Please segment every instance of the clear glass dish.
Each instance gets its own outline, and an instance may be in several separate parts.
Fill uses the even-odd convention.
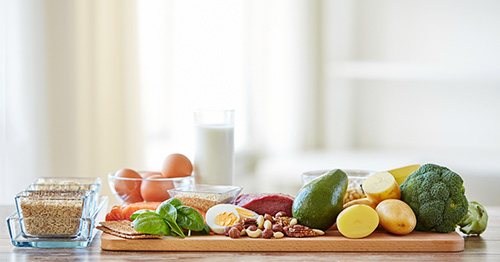
[[[111,191],[117,200],[121,203],[139,202],[132,199],[137,199],[137,195],[141,196],[141,186],[143,182],[147,180],[149,184],[154,186],[156,188],[163,188],[167,191],[162,192],[162,195],[166,198],[161,200],[161,201],[165,200],[169,198],[168,190],[170,189],[182,187],[189,186],[194,184],[194,176],[171,178],[163,178],[159,179],[143,178],[131,178],[119,177],[115,176],[115,172],[113,172],[108,174],[108,181]],[[137,173],[142,175],[146,173],[159,173],[157,172],[153,172],[141,171]],[[142,201],[141,198],[138,200]]]
[[[33,191],[37,190],[40,191],[85,191],[89,190],[93,191],[90,201],[94,204],[90,209],[95,209],[98,204],[101,185],[101,179],[94,177],[42,177],[38,178],[24,190]]]
[[[95,223],[99,221],[104,221],[105,212],[108,201],[107,196],[102,196],[97,207],[91,215],[84,217],[71,219],[72,223],[79,225],[76,234],[70,237],[66,236],[56,237],[57,236],[47,237],[36,237],[25,234],[24,226],[28,221],[35,222],[40,222],[40,219],[45,220],[48,218],[38,218],[34,217],[30,218],[25,218],[19,217],[17,211],[13,212],[7,219],[7,223],[12,244],[17,247],[27,247],[50,248],[76,248],[89,246],[94,237],[97,232],[95,229]]]
[[[99,191],[100,185],[96,184],[41,184],[37,184],[33,183],[26,187],[25,191],[53,192],[55,191],[60,192],[66,192],[67,194],[71,194],[71,192],[77,192],[81,191],[86,192],[83,194],[89,194],[90,212],[91,212],[97,207],[99,199]],[[43,194],[45,193],[40,193]]]
[[[58,237],[62,236],[73,237],[78,234],[79,222],[75,219],[90,217],[95,211],[91,202],[91,196],[93,196],[94,191],[22,191],[16,195],[15,200],[18,217],[24,219],[21,227],[25,235],[33,237]]]
[[[198,209],[201,211],[205,212],[211,207],[218,204],[226,204],[233,203],[242,190],[242,187],[232,186],[214,185],[210,185],[197,184],[188,186],[172,189],[168,191],[171,197],[179,198],[184,204]]]
[[[362,188],[362,184],[366,179],[370,175],[377,173],[377,171],[356,169],[342,169],[348,176],[348,186],[346,191],[346,195],[344,199],[344,203],[348,202],[352,200],[366,197]],[[302,181],[304,185],[308,183],[314,179],[324,174],[331,170],[316,170],[314,171],[310,171],[302,173]]]
[[[97,177],[39,177],[41,178],[37,178],[33,184],[65,184],[69,183],[86,184],[96,184],[100,185],[101,183],[101,179]]]

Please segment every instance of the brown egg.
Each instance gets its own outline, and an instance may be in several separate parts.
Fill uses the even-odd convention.
[[[158,172],[147,172],[143,173],[141,173],[139,174],[143,177],[141,178],[147,178],[153,175],[162,175],[162,173]]]
[[[158,174],[159,175],[152,175],[147,178],[143,182],[141,186],[141,193],[142,197],[145,201],[152,202],[161,202],[166,200],[170,198],[168,190],[174,188],[174,185],[172,181],[160,181],[155,179],[165,179],[163,176]]]
[[[164,160],[162,168],[162,175],[167,178],[183,177],[190,176],[193,170],[192,162],[185,156],[181,154],[171,154]]]
[[[131,203],[144,201],[141,195],[141,180],[126,180],[116,179],[114,186],[116,192],[119,197],[126,202]],[[130,169],[119,169],[115,174],[116,177],[123,178],[133,178],[142,179],[141,175],[135,171]]]

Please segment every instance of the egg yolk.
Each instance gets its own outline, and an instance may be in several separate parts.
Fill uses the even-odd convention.
[[[231,226],[235,224],[239,219],[234,213],[228,212],[224,212],[219,214],[214,218],[215,225],[216,224],[220,226]]]
[[[244,209],[236,208],[236,210],[241,216],[248,217],[253,217],[254,215],[255,214],[249,211]]]

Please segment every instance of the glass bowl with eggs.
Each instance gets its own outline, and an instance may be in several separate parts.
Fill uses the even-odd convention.
[[[345,198],[344,199],[344,203],[346,203],[353,200],[362,198],[366,197],[362,188],[362,184],[366,179],[370,175],[377,173],[377,171],[357,169],[341,169],[346,173],[348,177],[348,186],[346,192]],[[307,171],[302,174],[302,181],[304,185],[308,183],[314,179],[324,174],[331,170],[315,170],[313,171]]]
[[[167,190],[194,185],[194,177],[192,174],[193,167],[189,159],[185,156],[181,154],[171,154],[164,161],[161,171],[136,171],[132,169],[124,168],[108,174],[108,181],[111,191],[117,200],[121,203],[133,203],[145,201],[148,202],[161,202],[171,198]]]

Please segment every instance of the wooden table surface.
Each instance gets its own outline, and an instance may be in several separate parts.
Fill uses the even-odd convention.
[[[489,222],[487,230],[479,237],[465,237],[465,250],[461,252],[432,253],[424,252],[415,253],[399,252],[295,252],[291,250],[287,252],[129,252],[105,251],[100,249],[100,231],[89,247],[85,248],[63,248],[59,249],[45,248],[21,248],[12,246],[10,239],[5,218],[14,211],[14,206],[0,206],[0,213],[4,218],[4,225],[0,227],[0,261],[29,261],[33,260],[48,261],[143,261],[166,260],[198,261],[202,260],[213,261],[267,261],[271,260],[278,261],[308,261],[312,260],[325,261],[357,261],[361,260],[372,261],[427,261],[431,260],[440,261],[500,261],[500,206],[486,207],[489,214]]]

